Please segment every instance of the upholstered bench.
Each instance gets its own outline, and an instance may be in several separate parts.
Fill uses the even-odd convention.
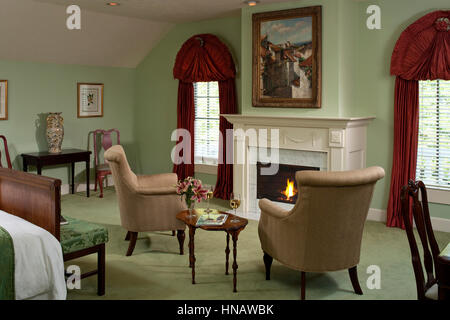
[[[97,292],[99,296],[104,295],[105,291],[105,244],[108,240],[108,230],[103,226],[85,221],[67,217],[65,217],[68,223],[69,224],[61,225],[60,232],[60,241],[63,251],[64,261],[67,261],[94,253],[98,254],[97,270],[90,271],[81,275],[81,279],[97,274],[98,276]]]

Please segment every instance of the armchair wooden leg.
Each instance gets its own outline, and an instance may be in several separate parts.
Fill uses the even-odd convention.
[[[305,300],[306,292],[306,273],[302,271],[301,274],[301,300]]]
[[[362,295],[363,293],[359,283],[357,272],[357,266],[355,266],[353,267],[348,269],[349,274],[352,284],[355,294]]]
[[[270,280],[270,275],[271,267],[273,260],[273,259],[270,255],[265,252],[264,253],[263,260],[264,260],[266,275],[266,280]]]
[[[131,256],[135,247],[138,234],[138,232],[129,232],[130,234],[130,241],[127,253],[126,252],[126,256]]]
[[[128,230],[125,238],[125,241],[129,241],[130,239],[130,233]]]
[[[98,280],[97,289],[98,293],[97,294],[102,297],[105,293],[105,244],[102,244],[98,253]]]
[[[176,231],[174,230],[172,230],[172,236],[175,236]]]
[[[179,244],[180,255],[183,255],[184,253],[184,247],[185,235],[185,231],[183,230],[178,230],[177,232],[177,236]]]

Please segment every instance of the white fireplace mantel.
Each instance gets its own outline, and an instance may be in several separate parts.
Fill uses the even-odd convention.
[[[231,114],[220,114],[223,116],[231,123],[235,125],[251,126],[252,125],[260,126],[283,127],[299,127],[322,128],[345,128],[362,126],[366,126],[375,118],[374,116],[362,117],[284,117],[262,116],[251,115]]]
[[[278,129],[279,137],[277,148],[290,150],[290,153],[297,151],[300,158],[303,152],[319,152],[326,155],[326,171],[338,171],[358,169],[366,167],[367,131],[367,126],[376,118],[372,116],[364,117],[281,117],[250,115],[237,115],[222,114],[233,126],[235,130],[240,129],[244,130],[255,129],[257,133],[259,129],[265,129],[269,132],[274,129]],[[255,166],[251,164],[250,147],[258,148],[258,142],[253,139],[243,139],[236,136],[234,140],[234,153],[235,157],[233,179],[233,188],[235,193],[240,193],[243,200],[242,213],[256,214],[247,210],[252,209],[250,204],[257,201],[254,192],[250,192],[250,185],[254,184],[254,174]],[[243,154],[244,163],[236,161],[236,154]],[[268,137],[268,148],[272,145]]]

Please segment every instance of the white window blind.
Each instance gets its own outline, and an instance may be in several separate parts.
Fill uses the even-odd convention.
[[[196,82],[194,85],[195,120],[194,128],[195,142],[195,164],[217,164],[218,160],[219,136],[219,119],[220,115],[219,110],[219,93],[218,82]]]
[[[420,106],[419,121],[418,151],[416,179],[424,182],[427,187],[432,187],[441,189],[450,190],[450,81],[438,80],[432,81],[419,81],[419,108]]]

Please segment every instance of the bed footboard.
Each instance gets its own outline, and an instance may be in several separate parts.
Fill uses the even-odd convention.
[[[61,180],[4,168],[0,168],[0,209],[6,212],[22,218],[46,230],[54,235],[60,241],[60,200]]]

